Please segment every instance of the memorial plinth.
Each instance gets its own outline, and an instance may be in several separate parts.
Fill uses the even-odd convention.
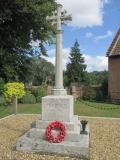
[[[17,150],[27,152],[35,152],[59,154],[63,155],[74,156],[84,157],[88,158],[89,156],[89,128],[86,129],[88,133],[87,135],[81,134],[80,135],[81,125],[77,115],[74,115],[74,112],[73,107],[74,103],[73,96],[68,95],[64,96],[60,96],[52,95],[51,96],[47,96],[42,98],[42,119],[36,121],[32,123],[31,128],[28,132],[19,139],[17,143]],[[64,141],[60,143],[51,143],[47,141],[45,135],[45,131],[48,125],[55,120],[61,121],[65,126],[66,128],[66,136]]]
[[[36,121],[32,123],[31,128],[31,129],[20,138],[19,139],[17,143],[17,150],[27,152],[49,153],[66,155],[71,156],[84,157],[88,158],[89,156],[89,128],[87,124],[87,130],[88,134],[80,134],[81,129],[81,125],[79,119],[78,121],[78,116],[74,115],[74,100],[73,96],[67,95],[65,90],[63,86],[63,81],[62,60],[62,36],[61,23],[61,19],[64,20],[64,16],[60,14],[62,13],[59,6],[57,12],[57,20],[56,51],[56,62],[55,83],[55,87],[53,90],[53,95],[44,97],[42,99],[42,119]],[[53,122],[54,121],[58,121],[62,122],[65,126],[66,130],[66,135],[64,141],[63,141],[59,143],[51,143],[47,140],[45,135],[46,131],[46,129],[51,122]],[[56,130],[53,130],[53,133],[56,133]]]
[[[54,121],[56,120],[64,122],[71,122],[73,118],[73,96],[67,95],[64,96],[60,95],[61,96],[54,95],[50,95],[52,96],[47,96],[42,99],[42,120],[47,121]]]

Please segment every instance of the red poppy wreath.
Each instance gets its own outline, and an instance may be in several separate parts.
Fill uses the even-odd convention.
[[[66,129],[63,123],[62,123],[58,121],[53,121],[55,122],[50,123],[46,129],[45,136],[46,134],[46,138],[49,142],[54,143],[59,143],[63,141],[64,141],[64,139],[66,135]],[[53,134],[52,130],[53,131],[54,130],[59,130],[59,134],[57,134],[57,136]]]

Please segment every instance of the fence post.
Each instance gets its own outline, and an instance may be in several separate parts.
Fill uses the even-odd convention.
[[[17,112],[17,96],[15,94],[13,97],[13,112],[16,116]]]

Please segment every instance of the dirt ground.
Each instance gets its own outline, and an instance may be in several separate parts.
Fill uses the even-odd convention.
[[[19,137],[25,133],[30,127],[30,124],[35,120],[40,118],[40,116],[36,115],[18,115],[14,116],[14,115],[10,117],[5,119],[0,120],[0,160],[73,160],[77,159],[81,160],[83,159],[66,157],[54,155],[42,155],[38,154],[26,153],[16,151],[16,143]],[[90,160],[120,160],[120,119],[96,119],[90,118],[86,120],[88,120],[90,125]]]

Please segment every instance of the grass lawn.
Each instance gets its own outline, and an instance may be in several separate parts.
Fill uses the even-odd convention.
[[[110,104],[103,103],[99,103],[83,101],[77,101],[76,103],[75,101],[75,106],[74,111],[75,109],[75,114],[79,115],[80,116],[89,116],[98,117],[96,116],[101,117],[119,117],[120,119],[120,105]],[[33,114],[40,114],[41,112],[41,104],[39,103],[35,104],[18,104],[18,113]],[[4,117],[13,113],[13,111],[12,106],[0,106],[0,118]]]
[[[75,114],[79,115],[80,116],[84,116],[99,117],[113,117],[120,118],[120,105],[111,104],[103,103],[90,102],[84,101],[77,101],[75,104]]]
[[[31,114],[40,114],[41,112],[41,104],[39,103],[35,103],[37,104],[18,104],[18,113]],[[13,109],[12,105],[8,105],[10,106],[0,106],[0,118],[2,118],[9,115],[13,114]]]

